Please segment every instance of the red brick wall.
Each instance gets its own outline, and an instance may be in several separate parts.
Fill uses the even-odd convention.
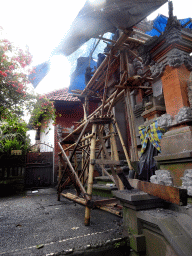
[[[74,130],[78,125],[78,124],[74,122],[78,122],[83,119],[84,115],[82,104],[81,102],[77,103],[73,103],[71,102],[67,105],[61,104],[61,107],[57,106],[57,109],[56,114],[57,114],[55,130],[54,135],[54,144],[55,152],[54,163],[55,177],[57,177],[57,175],[59,164],[59,160],[58,153],[61,151],[58,145],[57,126],[58,125],[60,124],[63,128],[71,128],[74,124]],[[93,102],[90,102],[89,105],[89,114],[90,114],[97,108],[98,104]],[[66,147],[68,146],[67,144]]]
[[[56,111],[57,116],[56,121],[56,123],[54,135],[54,142],[55,154],[54,163],[55,177],[57,177],[57,175],[59,163],[58,153],[61,151],[58,145],[57,126],[58,125],[60,124],[61,126],[66,128],[70,128],[74,125],[76,127],[79,125],[74,122],[79,122],[83,117],[83,108],[81,103],[77,104],[75,104],[65,107],[66,106],[61,106],[61,108]]]
[[[163,90],[167,114],[174,116],[177,114],[180,109],[181,108],[185,106],[189,106],[187,90],[187,81],[189,77],[190,73],[190,70],[189,72],[183,64],[182,66],[178,68],[174,68],[167,66],[162,77]]]

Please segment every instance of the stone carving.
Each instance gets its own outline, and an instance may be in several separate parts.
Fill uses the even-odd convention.
[[[181,34],[181,26],[178,20],[176,19],[172,19],[170,22],[169,20],[165,30],[164,34],[167,42],[170,44],[174,43],[181,40],[182,39]]]
[[[150,67],[151,75],[152,78],[157,78],[161,75],[165,68],[165,66],[168,64],[164,65],[163,63],[156,63]]]
[[[160,126],[162,128],[166,128],[172,125],[173,121],[173,119],[171,115],[167,114],[163,114],[163,115],[158,118],[157,117],[157,122],[158,126]]]
[[[189,107],[182,107],[179,111],[177,115],[175,117],[176,122],[179,123],[187,121],[192,121],[192,109]]]
[[[155,173],[155,175],[152,175],[150,178],[150,182],[156,184],[164,185],[169,186],[173,186],[173,178],[171,176],[169,171],[167,170],[156,170]]]
[[[164,61],[164,62],[159,63],[155,63],[150,67],[151,75],[154,78],[158,78],[163,72],[166,66],[168,65],[171,67],[177,68],[184,64],[189,71],[191,71],[192,69],[192,57],[187,54],[182,52],[177,49],[174,49],[167,55],[165,60]]]
[[[141,76],[142,74],[143,76],[143,66],[142,61],[141,63],[138,59],[134,59],[133,62],[133,66],[136,71],[136,74]]]
[[[191,57],[187,54],[178,50],[179,49],[175,49],[171,51],[168,55],[166,59],[166,61],[165,65],[168,65],[172,67],[177,68],[184,64],[185,64],[185,66],[189,69],[187,70],[192,70],[192,64]]]
[[[187,169],[186,171],[185,169],[184,176],[180,179],[182,180],[182,184],[181,188],[186,189],[187,189],[187,192],[189,196],[192,196],[192,169]]]

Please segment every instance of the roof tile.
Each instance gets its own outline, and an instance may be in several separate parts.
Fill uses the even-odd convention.
[[[73,101],[75,102],[80,101],[78,97],[74,97],[71,93],[68,92],[68,88],[64,88],[62,89],[58,89],[60,90],[53,91],[47,94],[46,93],[47,98],[54,101],[55,100],[60,101],[58,100],[63,101],[71,101],[69,102]]]

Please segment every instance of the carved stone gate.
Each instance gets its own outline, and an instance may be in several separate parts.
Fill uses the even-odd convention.
[[[33,145],[31,148],[31,152],[27,154],[26,162],[25,181],[25,186],[29,188],[32,187],[44,187],[49,186],[53,184],[53,147],[44,143],[40,143]]]

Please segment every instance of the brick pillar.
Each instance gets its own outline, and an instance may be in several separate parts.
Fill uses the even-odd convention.
[[[162,77],[163,91],[165,101],[166,109],[167,114],[169,114],[174,117],[183,106],[188,107],[189,105],[188,95],[187,86],[187,81],[189,77],[190,73],[187,69],[184,64],[178,68],[174,68],[169,66],[166,66],[165,70]]]

